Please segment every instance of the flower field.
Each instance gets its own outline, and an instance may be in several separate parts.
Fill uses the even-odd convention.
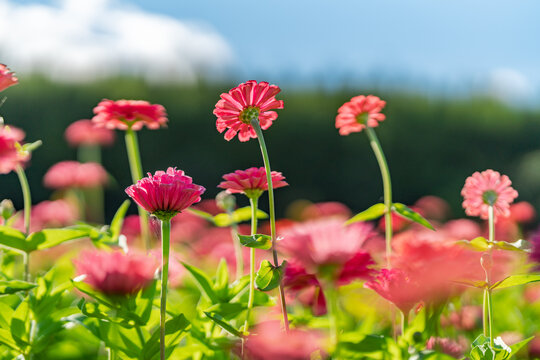
[[[93,118],[75,121],[65,129],[65,140],[77,150],[77,161],[68,158],[51,166],[43,176],[43,185],[54,192],[49,200],[34,203],[27,176],[32,158],[42,150],[40,139],[31,139],[6,116],[0,129],[0,175],[17,177],[25,205],[17,210],[9,198],[0,202],[0,269],[0,359],[215,359],[292,360],[311,359],[491,359],[540,359],[540,263],[540,235],[533,232],[536,212],[531,204],[522,200],[510,176],[493,169],[479,169],[463,180],[462,190],[452,195],[463,204],[460,218],[450,217],[450,206],[444,199],[426,194],[410,205],[399,202],[379,127],[392,127],[394,119],[385,114],[387,102],[375,95],[356,95],[336,109],[334,118],[327,119],[342,140],[366,137],[380,172],[362,174],[380,180],[380,201],[355,214],[346,203],[334,201],[297,204],[287,218],[275,216],[280,190],[291,187],[286,173],[272,166],[272,137],[265,130],[280,126],[279,115],[287,110],[287,100],[277,85],[250,80],[216,96],[213,117],[216,141],[258,144],[251,166],[216,175],[217,183],[202,183],[175,163],[158,170],[140,160],[149,144],[139,141],[140,133],[166,128],[169,121],[166,107],[143,100],[104,99],[93,108]],[[101,148],[115,142],[125,143],[125,162],[129,164],[131,183],[118,184],[123,200],[116,204],[114,217],[105,216],[106,188],[114,180],[102,163]],[[0,65],[0,91],[4,103],[13,85],[24,87],[6,65]],[[211,187],[221,190],[215,198],[205,195]]]

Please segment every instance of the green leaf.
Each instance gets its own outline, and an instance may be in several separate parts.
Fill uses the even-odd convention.
[[[498,241],[494,243],[494,248],[497,249],[513,251],[528,252],[526,251],[530,249],[530,245],[527,241],[523,240],[518,240],[515,242],[511,243],[503,241]]]
[[[523,285],[528,283],[540,281],[540,274],[523,274],[521,275],[513,275],[506,278],[493,284],[490,289],[500,289],[514,286]]]
[[[350,351],[356,353],[370,353],[374,352],[383,351],[386,347],[386,339],[381,335],[365,335],[357,333],[344,333],[340,338],[340,342],[339,344],[340,350]]]
[[[386,209],[385,205],[381,203],[378,203],[361,212],[356,215],[350,219],[346,221],[345,225],[348,225],[356,222],[363,221],[367,221],[376,219],[380,217],[385,213],[385,209]]]
[[[14,294],[15,293],[20,291],[29,290],[38,286],[35,284],[28,282],[16,280],[11,280],[9,281],[0,281],[0,295]]]
[[[254,235],[238,235],[240,242],[243,246],[265,250],[271,249],[272,245],[272,240],[271,236],[262,234],[258,234]]]
[[[189,271],[195,280],[201,291],[204,294],[210,299],[213,304],[218,303],[218,297],[213,288],[213,283],[206,275],[203,271],[195,267],[182,262],[183,266]]]
[[[13,339],[12,335],[9,331],[4,329],[0,329],[0,344],[6,345],[6,346],[19,352],[22,352]]]
[[[199,210],[193,208],[189,208],[185,211],[187,211],[202,218],[211,222],[214,223],[214,216],[209,213]]]
[[[476,281],[464,279],[460,280],[455,280],[451,282],[461,285],[463,285],[477,288],[484,289],[487,287],[487,283],[484,281]]]
[[[10,327],[11,335],[14,340],[18,346],[22,348],[28,345],[29,340],[28,336],[30,328],[30,324],[29,317],[29,306],[27,301],[22,301],[19,305],[13,314],[11,321]]]
[[[88,232],[80,229],[64,228],[60,229],[44,229],[40,231],[32,233],[28,236],[27,241],[28,252],[36,250],[47,249],[68,241],[86,237],[88,236]]]
[[[471,250],[482,252],[487,251],[489,248],[489,241],[483,237],[477,237],[469,241],[467,240],[461,240],[457,241],[457,243]]]
[[[25,240],[26,238],[24,234],[20,231],[10,227],[0,225],[0,245],[3,245],[7,247],[25,252],[27,252],[27,245]]]
[[[263,260],[258,271],[256,275],[255,283],[258,289],[262,291],[268,291],[273,289],[279,286],[281,282],[287,262],[285,260],[279,267],[275,267],[267,260]]]
[[[533,339],[534,339],[534,336],[532,336],[530,337],[512,345],[510,347],[512,351],[510,352],[513,354],[515,354],[526,345]]]
[[[248,206],[237,209],[230,215],[226,213],[217,214],[217,215],[213,217],[213,221],[216,226],[221,227],[225,227],[230,226],[235,223],[240,223],[246,221],[251,220],[251,208],[252,207]],[[269,216],[262,210],[258,209],[256,215],[258,219],[265,219]]]
[[[431,230],[435,230],[435,228],[422,216],[416,212],[405,205],[400,203],[393,203],[392,210],[401,216],[407,219],[417,223]]]
[[[220,303],[211,306],[205,310],[205,312],[214,313],[218,314],[224,317],[229,319],[237,315],[242,311],[246,310],[247,306],[245,303]]]
[[[120,236],[121,230],[126,213],[131,203],[131,201],[129,200],[125,200],[116,212],[113,218],[110,226],[110,230],[112,235],[112,239],[113,241],[117,241],[118,237]]]
[[[219,263],[214,284],[213,287],[219,299],[223,301],[226,301],[228,297],[229,283],[229,273],[227,264],[226,260],[222,258]]]
[[[231,334],[238,337],[242,337],[242,333],[226,321],[221,315],[217,314],[212,314],[208,312],[204,312],[207,317],[208,317],[212,320],[219,326]]]
[[[174,343],[180,334],[186,330],[190,323],[183,314],[177,316],[165,322],[165,336],[166,347],[172,352]],[[159,326],[152,334],[149,340],[145,343],[141,353],[140,359],[149,360],[153,359],[159,355],[160,347],[159,341],[160,339],[160,330]]]
[[[142,323],[144,324],[148,323],[151,315],[154,298],[156,290],[157,281],[154,280],[151,284],[138,293],[136,300],[135,314],[139,317]]]

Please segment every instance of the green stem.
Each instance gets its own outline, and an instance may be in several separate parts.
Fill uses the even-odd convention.
[[[16,169],[16,171],[22,190],[23,194],[24,210],[24,228],[27,236],[30,232],[31,208],[31,196],[29,184],[23,168],[19,165]],[[30,281],[29,260],[29,256],[28,252],[23,254],[24,272],[24,281]]]
[[[338,332],[338,314],[339,314],[337,290],[335,287],[335,282],[328,282],[324,290],[327,297],[328,303],[328,313],[330,328],[330,340],[332,349],[334,353],[333,359],[339,359],[338,350],[339,335]]]
[[[142,165],[137,137],[136,133],[131,129],[127,129],[125,135],[125,139],[128,157],[132,178],[133,183],[135,183],[143,177]],[[149,220],[148,213],[143,208],[139,206],[138,209],[141,227],[141,236],[146,250],[150,250],[151,246],[150,241]]]
[[[145,343],[145,339],[141,328],[138,324],[136,327],[136,330],[140,341],[141,343],[141,347],[144,347]]]
[[[21,166],[17,166],[16,171],[22,190],[23,194],[24,208],[24,225],[25,233],[28,235],[30,231],[31,206],[31,196],[29,184],[23,168]]]
[[[409,314],[402,311],[400,311],[401,315],[401,336],[404,336],[406,331],[408,327],[408,322]]]
[[[258,119],[252,119],[250,123],[257,135],[261,151],[266,172],[268,188],[269,207],[271,231],[273,260],[275,267],[279,267],[279,263],[276,246],[276,224],[274,202],[273,185],[271,175],[271,168],[267,149],[262,131]],[[286,331],[289,331],[289,324],[286,303],[283,286],[281,282],[279,286],[280,301],[283,320]]]
[[[88,207],[87,220],[99,223],[104,223],[104,191],[102,186],[97,186],[97,187],[85,190],[83,196]],[[91,162],[102,164],[101,157],[101,148],[97,145],[84,145],[78,147],[77,156],[78,161],[82,163]]]
[[[249,292],[248,305],[246,313],[246,318],[243,332],[246,334],[248,333],[250,315],[253,307],[255,290],[255,264],[256,260],[255,255],[255,248],[250,248],[250,283]],[[251,209],[251,235],[255,235],[257,232],[257,220],[258,198],[256,197],[251,197],[249,198]]]
[[[114,350],[112,348],[108,347],[107,349],[108,353],[108,360],[115,360],[117,359],[116,354]]]
[[[160,359],[165,360],[165,333],[166,311],[167,286],[168,280],[169,251],[170,245],[170,219],[165,220],[161,220],[162,250],[161,275],[161,290],[160,323]]]
[[[492,294],[491,286],[492,278],[492,245],[495,240],[494,208],[491,204],[488,209],[489,238],[489,248],[488,252],[489,260],[489,265],[485,270],[486,274],[486,278],[487,288],[483,291],[485,291],[485,295],[484,299],[487,300],[487,311],[485,310],[487,317],[488,329],[490,341],[490,345],[493,349],[494,343],[493,334],[492,330],[493,324],[493,317]]]
[[[391,269],[391,261],[392,247],[391,243],[392,239],[392,218],[391,214],[392,202],[392,191],[390,174],[387,162],[383,151],[375,131],[370,127],[366,125],[366,131],[372,148],[377,159],[381,174],[383,183],[385,214],[385,229],[386,249],[387,267]]]

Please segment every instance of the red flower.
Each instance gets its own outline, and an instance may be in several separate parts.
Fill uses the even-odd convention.
[[[285,360],[301,360],[310,359],[312,354],[321,349],[322,341],[321,337],[315,332],[295,329],[285,332],[280,328],[279,322],[265,322],[258,325],[247,339],[245,349],[250,360],[272,360],[276,359]]]
[[[422,298],[422,293],[420,290],[420,285],[416,283],[408,277],[406,273],[401,270],[396,268],[390,269],[382,269],[375,279],[369,281],[364,284],[364,287],[371,289],[378,293],[381,296],[395,305],[406,315]]]
[[[2,64],[0,64],[0,91],[2,91],[9,87],[18,83],[18,80],[6,65]]]
[[[219,188],[226,189],[228,193],[242,193],[251,198],[257,198],[262,195],[263,192],[268,190],[268,184],[266,171],[264,167],[257,168],[252,166],[251,168],[244,170],[237,170],[233,173],[223,175],[223,179],[226,179],[218,185]],[[273,189],[288,186],[288,183],[284,181],[285,177],[280,172],[272,171],[271,174]]]
[[[77,260],[73,260],[78,275],[86,275],[84,281],[96,289],[107,295],[126,295],[133,294],[150,284],[159,265],[157,261],[154,257],[130,252],[126,254],[120,251],[109,252],[100,250],[82,252]]]
[[[369,95],[367,96],[362,95],[351,98],[351,101],[344,104],[338,110],[338,114],[336,118],[336,128],[338,128],[341,135],[349,135],[350,133],[362,131],[366,126],[373,127],[377,127],[379,122],[385,120],[385,115],[379,112],[385,107],[386,103],[377,96]]]
[[[488,210],[490,205],[493,206],[495,219],[498,217],[508,217],[510,214],[510,205],[518,195],[518,192],[511,187],[512,183],[507,175],[502,175],[498,172],[489,169],[482,172],[483,173],[476,172],[471,176],[466,179],[465,185],[460,193],[464,197],[463,206],[467,215],[472,216],[479,216],[483,219],[488,219]]]
[[[25,135],[23,131],[14,127],[2,126],[0,129],[0,174],[6,174],[16,169],[19,165],[23,166],[25,162],[29,160],[30,156],[29,153],[24,153],[19,150],[18,145],[23,139]]]
[[[99,128],[90,120],[79,120],[74,122],[66,128],[65,137],[69,144],[74,147],[84,145],[95,145],[106,146],[111,145],[114,141],[115,135],[112,130],[105,128]]]
[[[91,162],[87,163],[80,163],[76,161],[62,161],[52,166],[45,175],[44,180],[44,185],[47,187],[56,189],[71,188],[92,188],[105,185],[109,179],[106,171],[100,164]]]
[[[169,167],[166,172],[162,171],[156,171],[153,177],[149,172],[147,177],[140,180],[135,184],[128,187],[125,191],[138,205],[162,220],[166,218],[170,219],[175,215],[195,203],[201,201],[200,197],[206,188],[192,183],[192,178],[183,174],[184,172],[175,168]]]
[[[221,133],[227,129],[229,129],[225,134],[225,139],[229,141],[236,136],[237,132],[240,141],[244,142],[257,137],[255,131],[251,126],[250,121],[255,118],[259,120],[261,128],[266,129],[270,127],[278,115],[273,109],[282,109],[284,105],[282,100],[276,100],[275,97],[281,90],[278,86],[263,82],[258,83],[254,80],[250,80],[237,86],[226,93],[221,94],[221,99],[217,102],[213,113],[217,116],[216,126],[218,131]]]
[[[141,129],[145,125],[150,129],[157,129],[165,125],[168,121],[165,109],[162,105],[156,104],[150,104],[149,102],[140,100],[121,100],[115,101],[104,99],[93,110],[95,115],[91,120],[99,127],[105,127],[109,129],[115,129],[124,130],[131,129],[136,131]]]

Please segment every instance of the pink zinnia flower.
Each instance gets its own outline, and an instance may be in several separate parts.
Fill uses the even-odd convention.
[[[21,130],[15,127],[1,126],[0,129],[0,174],[6,174],[16,169],[19,165],[23,166],[25,162],[29,160],[31,154],[22,152],[18,149],[18,145],[24,139],[25,133]]]
[[[68,201],[61,199],[57,200],[49,201],[44,201],[32,206],[31,213],[31,225],[30,232],[40,231],[45,228],[57,228],[72,225],[76,222],[79,216],[77,206]],[[14,227],[24,232],[24,216],[19,216],[15,222]]]
[[[94,123],[90,120],[85,119],[83,120],[79,120],[74,122],[65,129],[65,138],[70,145],[74,147],[84,145],[90,145],[109,146],[114,142],[115,136],[114,131],[101,127],[96,127]]]
[[[322,218],[331,217],[338,217],[346,219],[350,217],[352,213],[350,209],[345,205],[339,202],[320,202],[309,205],[302,209],[300,216],[301,220],[306,220]]]
[[[126,295],[133,294],[150,284],[159,265],[155,257],[142,254],[130,252],[126,254],[118,250],[111,252],[100,250],[94,250],[92,251],[85,251],[80,254],[79,258],[73,261],[78,275],[86,275],[84,281],[100,292],[109,295]]]
[[[225,181],[219,183],[218,187],[224,189],[229,193],[242,193],[251,198],[257,198],[262,195],[263,192],[268,190],[268,184],[266,171],[264,167],[256,168],[257,167],[252,167],[245,170],[237,170],[233,173],[229,173],[222,176]],[[273,171],[271,172],[272,184],[274,189],[286,186],[289,184],[283,180],[286,178],[279,172]]]
[[[105,185],[109,179],[106,171],[100,164],[91,162],[87,163],[80,163],[76,161],[62,161],[52,166],[47,172],[44,177],[44,186],[55,189],[76,188],[92,188]]]
[[[124,130],[131,129],[135,131],[140,130],[145,125],[150,129],[157,129],[165,125],[168,121],[165,109],[162,105],[156,104],[150,104],[149,102],[140,100],[121,100],[115,101],[104,99],[93,110],[95,115],[91,120],[99,127],[105,127],[109,129],[115,129]]]
[[[250,123],[252,119],[257,118],[262,129],[268,129],[279,115],[271,109],[282,109],[284,105],[282,100],[276,100],[275,97],[281,90],[278,86],[263,82],[258,83],[254,80],[250,80],[237,86],[226,93],[221,94],[221,99],[217,102],[213,113],[217,116],[217,120],[216,124],[217,130],[221,133],[227,129],[229,129],[225,134],[225,139],[229,141],[238,134],[239,140],[243,142],[247,141],[251,138],[256,138],[257,136]]]
[[[157,170],[153,176],[148,172],[148,176],[140,180],[135,184],[128,187],[125,191],[137,204],[161,220],[165,218],[169,219],[178,213],[184,210],[193,204],[200,201],[205,188],[192,183],[192,178],[185,175],[183,171],[175,168],[169,167],[166,172]]]
[[[476,172],[471,176],[466,179],[465,185],[460,193],[464,197],[463,206],[467,215],[472,216],[479,216],[483,219],[488,219],[488,212],[489,206],[493,206],[495,219],[499,217],[508,217],[510,214],[510,205],[518,195],[518,192],[511,187],[512,183],[507,175],[502,175],[498,172],[489,169],[482,172],[483,173]]]
[[[312,354],[317,351],[321,351],[322,339],[319,334],[312,331],[306,331],[298,329],[292,329],[287,332],[282,330],[279,322],[270,321],[258,324],[251,335],[247,339],[245,346],[245,350],[247,353],[247,358],[251,360],[272,360],[276,359],[285,360],[303,360],[310,359]]]
[[[6,65],[2,64],[0,64],[0,91],[2,91],[9,87],[18,83],[18,80]]]
[[[364,287],[374,290],[376,292],[382,297],[391,302],[401,310],[404,314],[408,314],[415,304],[421,301],[423,293],[420,284],[415,282],[403,271],[396,268],[390,269],[382,269],[374,279],[369,281],[364,284]]]
[[[373,127],[377,127],[379,122],[385,120],[385,114],[380,113],[387,103],[376,96],[370,95],[367,96],[361,95],[352,98],[351,101],[344,104],[338,109],[338,114],[336,118],[336,126],[339,130],[340,135],[348,135],[354,132],[361,132],[366,126]]]

